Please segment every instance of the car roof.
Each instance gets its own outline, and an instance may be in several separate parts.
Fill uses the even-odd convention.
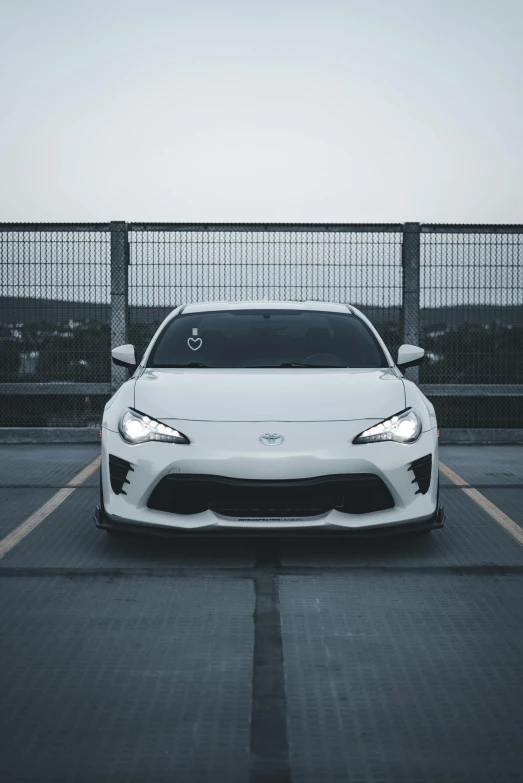
[[[183,313],[194,313],[211,311],[261,309],[283,309],[310,310],[334,312],[351,312],[350,306],[345,304],[314,301],[239,301],[232,302],[223,301],[217,302],[194,303],[186,305],[183,309]]]

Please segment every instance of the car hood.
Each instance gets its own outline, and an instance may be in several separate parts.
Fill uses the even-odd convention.
[[[405,408],[405,395],[403,382],[389,369],[320,369],[298,368],[250,369],[146,369],[135,383],[135,409],[159,419],[179,419],[217,421],[323,421],[385,418]]]

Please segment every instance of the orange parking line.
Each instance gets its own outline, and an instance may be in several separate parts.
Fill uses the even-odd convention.
[[[451,482],[460,487],[465,494],[482,509],[514,538],[523,546],[523,529],[499,508],[476,489],[470,487],[468,483],[450,468],[440,461],[439,468],[442,474],[448,478]]]
[[[43,505],[3,539],[0,542],[0,560],[11,550],[33,530],[61,504],[65,500],[73,493],[75,488],[84,482],[99,468],[101,457],[99,456],[81,471],[72,479],[68,483],[67,487],[62,488],[56,493]]]

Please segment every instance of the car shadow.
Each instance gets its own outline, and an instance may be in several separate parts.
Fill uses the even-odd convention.
[[[400,566],[402,561],[411,561],[433,553],[441,541],[441,531],[434,531],[428,535],[407,534],[364,538],[329,535],[311,537],[283,536],[271,537],[267,536],[213,536],[204,534],[161,537],[129,533],[107,536],[105,554],[110,560],[112,555],[123,557],[131,564],[141,563],[149,566],[165,566],[205,568],[277,568],[308,566],[319,568],[349,567],[360,564],[387,565],[392,562]]]

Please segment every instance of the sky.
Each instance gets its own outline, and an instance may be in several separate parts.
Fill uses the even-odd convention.
[[[309,222],[362,222],[523,223],[523,2],[519,0],[443,0],[439,2],[324,0],[166,1],[0,0],[0,221]]]

